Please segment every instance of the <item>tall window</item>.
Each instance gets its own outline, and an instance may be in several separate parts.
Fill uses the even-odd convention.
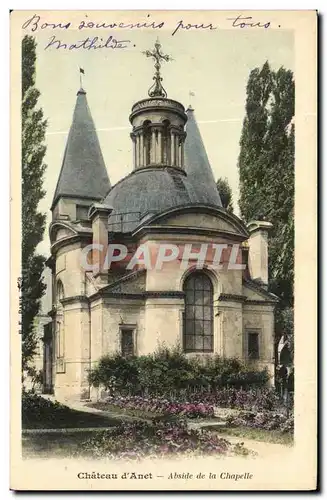
[[[123,328],[125,329],[121,329],[121,352],[123,357],[132,357],[134,354],[134,341],[133,336],[134,330],[129,328]]]
[[[184,325],[184,350],[187,352],[213,352],[213,287],[210,279],[204,272],[194,272],[184,281],[185,302]]]
[[[57,359],[56,365],[56,369],[57,373],[62,373],[65,371],[64,364],[65,347],[64,342],[64,320],[63,307],[61,301],[64,297],[64,289],[61,280],[58,280],[56,287],[56,300],[57,304],[56,321],[56,361]]]
[[[256,332],[249,332],[248,335],[248,358],[252,360],[258,360],[259,358],[259,334]]]

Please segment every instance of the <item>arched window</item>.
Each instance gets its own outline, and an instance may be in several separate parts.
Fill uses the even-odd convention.
[[[185,352],[213,352],[213,289],[211,280],[204,272],[196,271],[186,278],[183,288],[185,295],[184,330],[183,341]]]
[[[57,306],[60,307],[61,307],[61,302],[60,302],[64,297],[64,290],[63,285],[61,281],[62,280],[58,280],[57,282],[56,289],[56,298]]]

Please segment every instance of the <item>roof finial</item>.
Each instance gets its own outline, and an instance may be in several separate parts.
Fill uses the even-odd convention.
[[[148,57],[153,57],[155,61],[155,75],[152,79],[156,82],[149,88],[148,95],[151,97],[162,97],[166,98],[167,94],[165,90],[162,85],[162,78],[160,74],[161,62],[159,61],[165,61],[167,62],[173,59],[168,55],[164,55],[161,51],[161,45],[158,39],[155,43],[155,49],[152,51],[147,50],[142,52]]]

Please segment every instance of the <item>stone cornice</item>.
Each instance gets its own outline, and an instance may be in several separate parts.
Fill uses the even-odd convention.
[[[156,225],[141,225],[133,232],[133,236],[140,238],[147,234],[173,234],[175,235],[180,234],[204,236],[210,236],[214,238],[220,237],[225,239],[229,239],[232,241],[237,241],[241,242],[246,238],[238,233],[231,232],[224,230],[217,230],[206,228],[196,227],[174,226],[164,225],[166,226]]]
[[[79,234],[63,238],[55,242],[51,247],[51,251],[52,255],[55,255],[60,248],[70,245],[74,243],[84,241],[88,241],[92,240],[92,233],[88,232],[79,232]]]
[[[137,102],[133,105],[131,115],[130,113],[129,119],[131,123],[136,116],[140,114],[147,113],[150,111],[157,111],[161,109],[165,109],[172,112],[177,113],[186,123],[187,117],[184,106],[177,101],[171,99],[163,98],[157,97],[159,98],[147,98]]]
[[[89,300],[87,296],[83,295],[79,295],[77,296],[73,296],[62,299],[61,302],[64,305],[70,304],[78,302],[82,302],[89,303]]]
[[[218,301],[222,301],[226,302],[227,301],[240,302],[244,302],[247,300],[245,296],[241,295],[233,294],[220,294],[219,298],[218,296]]]
[[[150,218],[146,220],[147,225],[152,225],[155,223],[160,224],[160,221],[175,215],[186,213],[200,213],[204,213],[215,216],[224,220],[230,224],[235,228],[235,232],[220,230],[212,230],[213,232],[218,231],[219,233],[237,235],[239,240],[243,241],[249,238],[249,234],[242,220],[220,207],[202,203],[191,203],[193,204],[180,206],[168,209],[158,214],[153,214]],[[192,229],[199,231],[205,229],[195,227]],[[142,227],[142,221],[136,230],[136,231]],[[144,213],[142,219],[148,214]],[[210,232],[210,229],[205,230]],[[172,226],[176,228],[178,226]]]
[[[263,305],[263,306],[267,305],[271,305],[276,306],[277,302],[276,300],[262,300],[246,299],[245,304],[246,305]]]
[[[275,303],[279,302],[279,298],[271,292],[267,291],[264,287],[257,283],[252,280],[243,277],[243,285],[260,293],[265,297],[267,297],[271,302]]]
[[[145,300],[149,298],[163,298],[161,299],[170,298],[184,298],[185,295],[184,292],[178,291],[150,291],[138,293],[133,293],[115,292],[99,290],[94,294],[89,297],[89,300],[92,301],[102,297],[105,298],[114,298],[121,299],[119,298],[130,299],[134,299]]]
[[[139,269],[139,270],[131,272],[119,278],[118,279],[102,288],[101,289],[102,292],[109,291],[113,288],[122,283],[128,282],[129,281],[135,279],[141,275],[142,275],[147,271],[144,269]]]

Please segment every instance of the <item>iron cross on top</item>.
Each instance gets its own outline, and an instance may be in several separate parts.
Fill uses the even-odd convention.
[[[161,45],[158,39],[155,43],[155,48],[153,51],[147,50],[142,52],[148,57],[152,57],[155,61],[155,66],[154,64],[156,70],[155,75],[152,79],[156,81],[151,87],[148,92],[150,97],[167,97],[167,94],[165,90],[162,85],[162,78],[160,74],[161,62],[162,61],[170,62],[173,59],[168,55],[163,54],[161,51]]]

